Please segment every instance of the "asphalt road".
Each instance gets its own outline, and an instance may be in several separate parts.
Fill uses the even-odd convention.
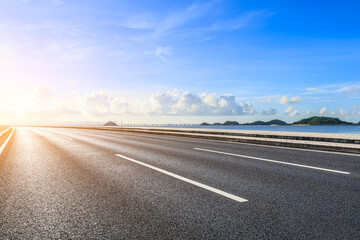
[[[231,143],[185,138],[107,131],[52,128],[17,128],[0,157],[0,239],[155,239],[360,239],[360,156]]]

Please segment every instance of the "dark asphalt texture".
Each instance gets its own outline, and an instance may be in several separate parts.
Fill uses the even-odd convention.
[[[360,156],[231,143],[186,138],[108,131],[52,128],[16,128],[13,136],[0,157],[0,239],[360,239]],[[240,203],[220,195],[179,180],[114,155],[120,154],[246,199],[249,202]],[[352,173],[347,175],[260,161],[252,159],[199,151],[193,148],[201,148],[343,171]]]

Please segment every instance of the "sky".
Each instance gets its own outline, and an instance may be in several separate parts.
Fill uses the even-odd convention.
[[[356,123],[360,121],[360,14],[360,1],[335,1],[280,0],[276,1],[256,0],[171,1],[151,0],[134,1],[126,0],[0,0],[0,124],[43,124],[116,121],[126,123],[190,123],[236,121],[241,123],[263,120],[280,119],[290,123],[311,116],[329,116]]]

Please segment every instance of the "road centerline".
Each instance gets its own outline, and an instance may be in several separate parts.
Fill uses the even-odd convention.
[[[125,156],[120,154],[114,154],[119,157],[146,167],[162,173],[172,177],[191,184],[207,190],[218,194],[241,203],[243,202],[247,202],[248,200],[229,193],[223,191],[209,186],[195,181],[181,176],[162,169],[148,164],[142,162]]]
[[[250,156],[243,155],[232,153],[225,152],[207,149],[199,148],[194,148],[194,150],[202,151],[207,152],[215,153],[220,154],[233,156],[251,159],[262,161],[270,162],[274,163],[287,165],[300,167],[324,171],[337,173],[341,174],[345,174],[347,175],[351,174],[350,172],[346,172],[337,170],[330,169],[317,167],[306,165],[292,163],[275,160],[268,159]]]

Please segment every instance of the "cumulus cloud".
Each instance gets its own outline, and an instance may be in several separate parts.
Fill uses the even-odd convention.
[[[319,112],[320,115],[322,115],[326,114],[327,110],[327,109],[328,108],[325,107],[321,108],[321,110]]]
[[[85,111],[92,115],[97,116],[113,115],[132,114],[165,115],[171,116],[184,115],[192,116],[209,115],[217,115],[221,116],[232,115],[246,115],[255,113],[254,109],[250,102],[241,103],[236,101],[235,96],[231,95],[226,95],[218,96],[213,93],[208,93],[194,94],[190,92],[181,92],[177,90],[170,92],[159,92],[151,95],[149,99],[145,100],[135,99],[126,99],[119,96],[115,96],[111,97],[107,92],[95,92],[88,94],[82,98],[82,101]]]
[[[262,115],[276,115],[278,111],[277,110],[273,108],[270,108],[261,112]]]
[[[214,94],[208,93],[195,94],[188,92],[170,92],[166,93],[157,93],[151,96],[151,101],[152,105],[154,114],[167,115],[240,115],[251,114],[255,112],[250,102],[243,103],[239,103],[235,101],[235,96],[229,95],[225,95],[218,97]]]
[[[302,99],[298,96],[293,97],[289,98],[288,96],[282,96],[279,101],[280,104],[286,105],[294,103],[298,103],[302,101]]]
[[[105,116],[110,114],[111,112],[111,103],[112,99],[105,91],[101,91],[99,92],[94,92],[90,93],[83,97],[82,101],[84,109],[89,113],[92,115],[97,116]]]

